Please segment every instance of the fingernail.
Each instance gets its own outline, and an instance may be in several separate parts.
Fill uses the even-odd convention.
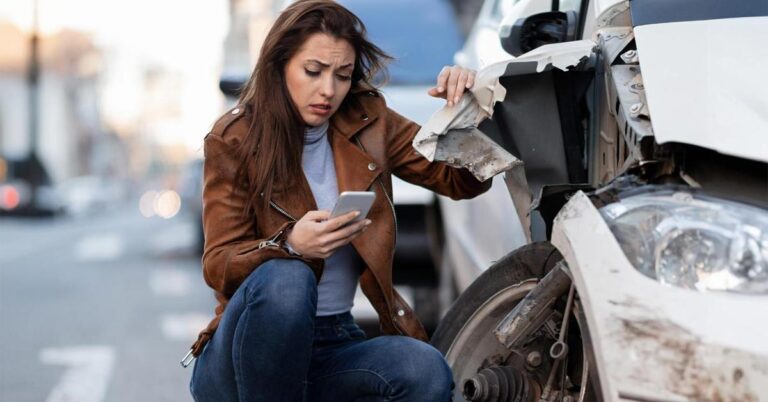
[[[360,212],[359,211],[355,211],[353,216],[356,217],[360,215]]]
[[[450,107],[454,106],[453,105],[452,101],[448,101],[448,106]]]
[[[372,222],[371,220],[366,220],[365,223],[366,226],[370,225]]]
[[[471,87],[470,83],[466,83],[465,86],[467,88],[471,88]]]
[[[439,92],[443,92],[444,90],[444,88],[443,87],[439,87],[437,88]]]
[[[458,103],[460,99],[460,97],[458,96],[454,98],[454,103]]]

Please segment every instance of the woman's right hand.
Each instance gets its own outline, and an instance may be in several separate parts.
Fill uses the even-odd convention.
[[[286,241],[293,250],[307,258],[328,258],[337,249],[348,244],[355,238],[359,236],[372,221],[368,219],[364,219],[358,222],[351,223],[360,213],[356,211],[331,219],[329,211],[309,211],[295,224],[287,236]]]

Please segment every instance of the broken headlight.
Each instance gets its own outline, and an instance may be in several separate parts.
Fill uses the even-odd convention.
[[[665,284],[700,290],[724,290],[751,293],[768,293],[768,212],[762,209],[729,201],[695,196],[685,192],[661,194],[646,194],[631,196],[602,208],[601,212],[629,260],[640,272]]]

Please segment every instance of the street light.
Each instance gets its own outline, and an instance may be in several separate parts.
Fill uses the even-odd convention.
[[[28,98],[29,151],[26,158],[21,164],[22,168],[20,174],[21,178],[29,183],[31,200],[30,204],[32,213],[43,212],[36,209],[39,198],[39,190],[41,186],[50,185],[50,177],[38,154],[39,132],[39,84],[40,80],[38,10],[38,0],[33,0],[33,20],[30,41],[30,57],[27,74]]]

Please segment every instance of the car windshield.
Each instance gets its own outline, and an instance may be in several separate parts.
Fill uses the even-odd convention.
[[[453,55],[461,45],[461,37],[452,8],[447,0],[394,0],[382,1],[360,0],[349,0],[340,2],[360,18],[366,26],[371,41],[396,59],[389,66],[389,85],[431,85],[435,83],[436,77],[443,66],[453,64]]]

